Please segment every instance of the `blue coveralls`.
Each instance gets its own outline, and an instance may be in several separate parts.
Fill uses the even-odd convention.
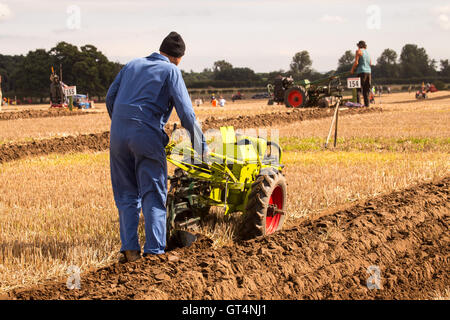
[[[120,71],[107,93],[106,104],[111,119],[110,144],[110,163],[112,184],[115,202],[119,212],[121,252],[128,250],[141,250],[137,232],[141,207],[144,215],[146,240],[143,253],[159,254],[163,253],[166,245],[166,209],[167,187],[167,166],[165,148],[169,140],[164,128],[170,116],[174,106],[184,128],[189,132],[192,144],[198,153],[206,152],[207,148],[203,134],[196,120],[191,101],[180,71],[168,58],[157,53],[153,53],[149,57],[132,60]]]

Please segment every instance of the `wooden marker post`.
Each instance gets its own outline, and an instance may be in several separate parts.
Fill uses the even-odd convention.
[[[335,131],[334,142],[334,146],[336,149],[337,142],[338,126],[338,120],[339,110],[339,106],[337,106],[336,114],[335,125]],[[338,103],[336,104],[339,104],[339,100]]]
[[[335,126],[335,138],[334,145],[336,148],[337,138],[337,120],[339,108],[341,100],[339,99],[338,98],[335,109],[334,116],[333,116],[330,128],[325,145],[323,146],[326,148],[328,147],[328,143],[331,137],[333,126],[334,124]]]

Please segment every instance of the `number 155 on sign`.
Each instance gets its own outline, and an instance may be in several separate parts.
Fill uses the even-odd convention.
[[[66,96],[75,96],[77,94],[76,90],[76,86],[72,86],[64,88],[64,92]]]
[[[347,86],[349,89],[360,88],[361,88],[361,80],[358,76],[358,78],[347,78]]]

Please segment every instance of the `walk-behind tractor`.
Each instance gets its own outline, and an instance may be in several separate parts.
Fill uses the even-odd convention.
[[[280,77],[275,80],[274,84],[268,84],[268,91],[272,98],[269,101],[269,106],[275,102],[284,103],[287,107],[300,108],[317,106],[320,107],[331,107],[335,106],[338,100],[342,99],[345,86],[345,84],[342,84],[341,79],[351,74],[349,73],[342,73],[322,79],[314,81],[310,81],[306,79],[296,82],[291,77]]]
[[[220,151],[209,153],[208,159],[200,158],[191,147],[178,147],[173,141],[166,146],[167,160],[176,166],[173,176],[169,177],[170,184],[167,203],[167,233],[169,241],[175,241],[182,246],[190,245],[192,236],[188,231],[208,215],[211,207],[222,207],[225,215],[235,212],[242,212],[242,217],[237,236],[242,240],[268,235],[281,229],[286,217],[285,211],[287,194],[286,181],[282,173],[282,150],[276,143],[260,138],[236,134],[232,126],[220,128],[222,138]]]

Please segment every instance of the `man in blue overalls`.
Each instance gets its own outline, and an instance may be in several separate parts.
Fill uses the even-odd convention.
[[[122,257],[121,262],[134,261],[140,258],[141,248],[139,244],[137,232],[141,207],[144,215],[146,240],[143,250],[145,254],[164,254],[166,243],[167,166],[165,148],[169,139],[164,129],[174,106],[183,126],[189,132],[192,144],[197,153],[202,155],[207,152],[206,142],[195,116],[190,98],[180,71],[177,66],[185,52],[185,44],[179,33],[171,32],[162,42],[159,53],[154,53],[147,57],[133,60],[123,67],[107,92],[106,103],[109,115],[112,119],[110,135],[110,163],[112,184],[115,202],[119,212],[121,247]]]

